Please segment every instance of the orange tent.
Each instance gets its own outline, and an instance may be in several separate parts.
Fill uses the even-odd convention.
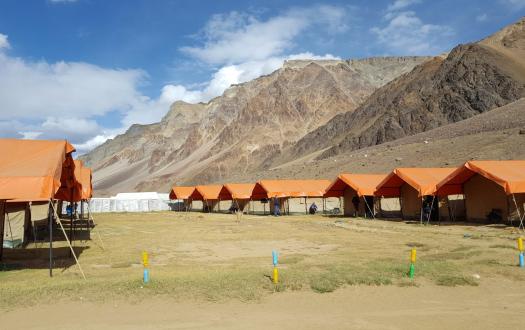
[[[268,198],[279,197],[277,198],[298,197],[323,197],[327,188],[332,183],[328,180],[261,180],[256,183],[252,193],[252,199],[258,200]]]
[[[340,174],[336,180],[326,189],[325,197],[342,197],[346,188],[349,187],[356,191],[359,196],[373,196],[376,189],[377,185],[383,181],[388,174]]]
[[[91,169],[84,166],[82,160],[74,160],[75,167],[74,172],[75,179],[79,182],[80,186],[80,194],[75,196],[74,202],[78,202],[82,200],[89,200],[92,196],[92,174]]]
[[[245,184],[244,183],[240,184],[233,183],[231,184],[224,184],[219,194],[219,198],[222,200],[231,200],[244,199],[246,200],[251,199],[252,192],[256,184],[251,183]]]
[[[77,183],[74,177],[74,162],[70,154],[76,150],[66,141],[25,140],[7,139],[0,139],[0,149],[5,156],[0,159],[0,195],[6,194],[19,201],[31,201],[48,200],[61,197],[59,191],[61,187],[65,190],[77,188]]]
[[[497,222],[518,220],[521,228],[525,219],[525,160],[510,160],[508,161],[469,161],[452,173],[437,184],[437,194],[444,196],[462,194],[464,198],[464,215],[467,220]]]
[[[377,185],[375,194],[378,196],[393,197],[401,195],[400,189],[405,183],[409,185],[417,191],[419,197],[431,195],[435,195],[437,189],[436,185],[449,175],[454,172],[457,168],[396,168],[389,174]]]
[[[211,200],[218,200],[219,198],[219,194],[223,186],[219,185],[199,185],[195,187],[195,189],[190,196],[192,200],[200,200],[204,201]]]
[[[507,195],[518,193],[525,193],[525,160],[509,160],[507,161],[470,161],[466,163],[440,181],[437,185],[438,194],[442,195],[463,194],[463,184],[476,174],[478,174],[500,185]]]
[[[181,200],[186,200],[190,198],[195,189],[195,187],[183,186],[173,186],[170,192],[169,198],[172,200],[183,199]]]

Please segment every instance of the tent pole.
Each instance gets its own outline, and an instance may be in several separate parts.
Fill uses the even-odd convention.
[[[525,219],[525,213],[523,218],[521,215],[521,213],[519,208],[515,199],[515,194],[512,194],[514,203],[517,211],[518,212],[518,216],[520,220],[519,229],[525,229],[525,227],[523,223],[524,217]]]
[[[307,203],[307,197],[305,197],[305,214],[308,214]]]
[[[49,276],[51,277],[54,275],[52,274],[53,268],[53,252],[52,248],[53,236],[53,214],[50,207],[49,207],[48,211],[49,231]],[[52,202],[54,201],[50,200],[50,204],[54,203]]]
[[[421,197],[421,201],[420,216],[420,223],[422,226],[423,222],[423,205],[424,197]]]
[[[0,260],[2,260],[3,252],[4,231],[5,213],[5,200],[0,200],[0,246]]]
[[[449,195],[446,196],[447,207],[449,215],[449,221],[453,221],[452,215],[452,211],[450,205]]]
[[[76,255],[69,239],[64,228],[60,219],[57,214],[53,206],[53,210],[58,222],[65,237],[66,241],[68,244],[71,252],[79,269],[81,273],[83,278],[86,280],[86,277],[83,271]]]
[[[430,211],[427,218],[427,224],[428,226],[431,216],[432,212],[434,207],[435,195],[434,195],[432,199],[430,210]]]
[[[370,213],[372,217],[372,219],[375,219],[375,217],[374,213],[370,207],[366,199],[366,196],[363,196],[364,202],[365,200],[365,205],[366,205],[368,209],[371,213]]]
[[[322,202],[322,208],[323,208],[322,210],[324,216],[325,213],[325,198],[323,195]]]

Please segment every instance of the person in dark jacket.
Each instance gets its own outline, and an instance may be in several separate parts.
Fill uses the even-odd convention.
[[[354,207],[354,215],[352,216],[357,217],[358,215],[358,213],[360,201],[359,197],[356,194],[352,199],[352,203]]]
[[[280,202],[278,198],[274,198],[273,202],[274,208],[274,216],[279,216],[281,215],[280,208]]]
[[[317,212],[318,208],[316,204],[314,203],[316,202],[312,203],[309,209],[309,213],[313,215],[314,214]]]

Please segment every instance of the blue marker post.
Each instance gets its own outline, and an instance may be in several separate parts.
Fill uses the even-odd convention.
[[[517,241],[518,242],[519,258],[519,265],[522,269],[523,268],[525,267],[524,247],[523,238],[519,237]]]
[[[273,283],[277,285],[278,281],[279,278],[277,266],[278,262],[278,252],[274,250],[272,251],[273,263],[273,267],[274,265],[273,272]]]

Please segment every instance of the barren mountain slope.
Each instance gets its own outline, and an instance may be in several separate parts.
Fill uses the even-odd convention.
[[[386,173],[397,167],[421,166],[425,167],[458,166],[468,160],[475,159],[525,159],[525,97],[507,105],[461,121],[393,141],[320,160],[315,159],[316,154],[296,160],[264,172],[250,173],[241,173],[228,179],[234,182],[248,182],[264,178],[333,178],[342,172],[367,173]]]
[[[149,125],[134,125],[124,134],[105,143],[82,158],[94,169],[94,184],[98,194],[106,194],[120,191],[143,190],[166,190],[176,179],[202,183],[223,178],[239,171],[266,169],[280,151],[310,131],[324,124],[336,114],[353,110],[360,104],[376,89],[428,59],[423,57],[401,57],[343,61],[289,61],[280,69],[271,74],[246,83],[230,87],[223,95],[212,100],[208,103],[193,105],[177,101],[160,123]]]
[[[335,117],[326,124],[308,134],[286,152],[286,156],[279,160],[281,162],[301,157],[326,148],[318,157],[324,158],[397,139],[471,117],[513,101],[525,96],[525,57],[521,56],[524,50],[525,26],[523,19],[479,43],[459,45],[450,52],[446,58],[437,57],[417,67],[411,72],[398,78],[374,92],[372,96],[355,111],[343,113]]]

